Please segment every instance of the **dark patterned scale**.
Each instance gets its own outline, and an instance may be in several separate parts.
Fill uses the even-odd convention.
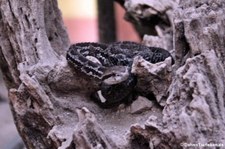
[[[105,67],[106,67],[110,66],[108,61],[107,56],[104,52],[104,50],[108,47],[104,44],[94,43],[80,43],[72,45],[71,45],[67,53],[67,57],[66,55],[67,60],[75,66],[75,68],[79,70],[87,75],[95,78],[102,79],[103,73],[105,71]],[[87,56],[92,56],[99,60],[101,64],[97,63],[94,62],[88,59]]]
[[[95,93],[94,96],[95,101],[103,108],[108,108],[119,105],[120,103],[124,103],[129,102],[129,98],[133,98],[132,93],[134,92],[134,88],[136,84],[136,77],[130,73],[132,63],[135,56],[142,56],[146,60],[152,63],[156,63],[162,61],[164,61],[167,57],[171,57],[174,64],[173,59],[169,52],[163,49],[154,47],[149,47],[133,42],[125,41],[123,42],[119,42],[113,43],[109,45],[97,43],[78,43],[70,46],[66,57],[68,61],[74,65],[76,69],[82,72],[91,77],[99,79],[102,81],[101,90],[101,95]],[[106,81],[107,77],[111,77],[110,75],[105,77],[107,70],[113,70],[115,66],[127,66],[129,75],[125,80],[115,83],[111,84]],[[103,96],[106,101],[102,102],[99,96]],[[115,72],[111,74],[116,76]]]

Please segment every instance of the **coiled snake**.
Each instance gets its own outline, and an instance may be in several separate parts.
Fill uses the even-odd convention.
[[[101,81],[101,89],[96,93],[94,93],[92,97],[97,104],[104,108],[110,108],[118,105],[122,103],[130,103],[134,98],[134,89],[137,82],[137,79],[135,75],[131,73],[131,68],[134,56],[142,56],[146,60],[152,63],[156,63],[164,60],[168,57],[172,57],[169,52],[163,49],[154,47],[148,47],[134,42],[124,41],[122,42],[116,42],[108,45],[99,43],[91,43],[87,42],[83,43],[79,43],[71,45],[67,53],[66,57],[69,63],[73,64],[76,69],[91,77],[92,77]]]

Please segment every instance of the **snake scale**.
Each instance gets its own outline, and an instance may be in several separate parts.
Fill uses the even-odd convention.
[[[162,61],[164,61],[167,57],[171,57],[173,61],[173,59],[171,55],[168,51],[161,48],[153,47],[148,47],[144,45],[133,42],[125,41],[121,42],[117,42],[107,45],[108,44],[87,42],[74,44],[70,46],[66,56],[68,62],[72,64],[76,69],[93,78],[101,81],[101,87],[100,91],[94,93],[92,97],[97,104],[103,108],[109,108],[117,106],[122,103],[131,103],[134,99],[134,89],[137,82],[137,79],[135,75],[131,73],[131,68],[134,56],[142,56],[146,60],[152,63],[156,63]]]

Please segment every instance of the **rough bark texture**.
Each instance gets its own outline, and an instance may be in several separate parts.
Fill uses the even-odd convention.
[[[225,36],[225,0],[181,0],[178,5],[178,1],[160,1],[154,4],[152,0],[137,1],[127,0],[124,5],[127,10],[136,10],[129,13],[133,16],[146,19],[157,10],[156,15],[161,14],[159,18],[164,19],[168,24],[169,36],[162,26],[155,30],[156,36],[144,39],[149,44],[153,44],[172,50],[175,58],[175,64],[171,67],[169,58],[162,62],[155,64],[150,64],[140,57],[136,57],[131,71],[138,76],[138,82],[137,89],[146,90],[146,94],[150,94],[152,98],[152,103],[147,98],[139,96],[137,100],[128,108],[112,109],[105,110],[100,108],[90,100],[90,93],[98,89],[97,83],[70,67],[65,59],[65,53],[69,45],[69,40],[63,25],[61,15],[58,9],[56,0],[35,1],[31,0],[1,0],[0,5],[0,64],[9,92],[11,108],[17,128],[27,148],[35,148],[42,149],[51,148],[76,148],[80,149],[89,148],[132,148],[136,149],[159,148],[186,148],[181,143],[221,144],[225,145],[225,74]],[[170,13],[169,18],[165,19],[165,11],[168,4],[173,4],[173,7],[169,7]]]

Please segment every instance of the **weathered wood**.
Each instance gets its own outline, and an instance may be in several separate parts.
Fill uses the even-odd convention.
[[[159,148],[184,148],[187,144],[201,145],[208,144],[217,145],[220,147],[225,144],[224,132],[225,114],[224,108],[225,94],[224,79],[225,75],[224,66],[224,52],[225,40],[224,35],[225,19],[224,15],[225,11],[225,1],[201,0],[180,0],[180,6],[175,10],[174,17],[174,26],[173,30],[174,36],[173,46],[174,44],[176,62],[174,67],[173,80],[169,88],[165,105],[162,112],[163,116],[161,120],[159,117],[148,118],[151,120],[147,121],[145,127],[136,126],[131,129],[134,146],[138,146],[138,140],[142,139],[141,143],[147,145]],[[148,42],[153,43],[150,37]],[[149,148],[142,145],[142,148]],[[216,148],[215,146],[211,148]]]
[[[139,105],[131,104],[132,109],[119,107],[118,109],[102,109],[90,100],[90,94],[99,89],[98,83],[70,67],[65,59],[65,52],[68,48],[69,42],[57,4],[56,0],[35,1],[31,0],[1,0],[0,5],[0,65],[8,88],[11,108],[16,126],[27,148],[36,148],[40,149],[53,148],[133,148],[138,149],[153,148],[183,148],[180,143],[199,143],[203,144],[210,143],[225,145],[225,124],[225,86],[224,54],[225,44],[224,32],[225,24],[225,0],[181,0],[178,7],[171,8],[168,30],[159,25],[155,38],[145,36],[146,44],[153,43],[173,51],[175,59],[175,65],[171,66],[168,59],[161,63],[151,64],[137,56],[132,67],[132,72],[136,74],[139,82],[137,88],[142,91],[146,89],[145,95],[149,94],[148,98],[152,97],[152,101],[147,110],[140,109]],[[126,0],[125,5],[127,10],[133,10],[130,4],[135,2],[136,10],[130,13],[137,17],[147,18],[152,15],[153,10],[159,10],[159,7],[154,6],[151,0],[139,1]],[[171,1],[171,3],[178,5],[178,1]]]

